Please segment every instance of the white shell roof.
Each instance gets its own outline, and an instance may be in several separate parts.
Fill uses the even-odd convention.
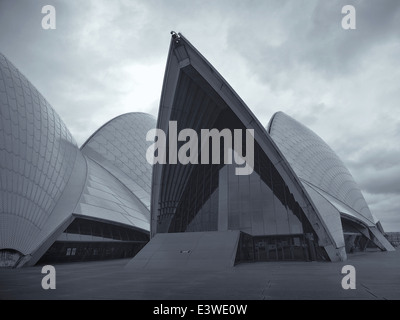
[[[272,117],[267,130],[299,178],[322,191],[328,195],[331,202],[341,213],[343,208],[347,208],[344,213],[354,215],[360,215],[374,225],[374,219],[363,196],[361,191],[351,174],[342,161],[332,149],[317,135],[312,131],[283,112],[278,112]]]
[[[53,228],[64,220],[67,212],[65,208],[55,210],[57,204],[63,195],[73,172],[77,160],[82,161],[78,156],[79,150],[74,140],[65,125],[51,106],[29,81],[0,53],[0,248],[11,248],[26,254],[36,244],[42,241],[45,236],[50,234],[49,221]],[[57,212],[58,217],[52,216],[53,210]]]
[[[155,118],[148,114],[135,112],[122,115],[111,120],[94,133],[81,148],[83,154],[92,159],[105,168],[127,186],[138,199],[149,209],[150,207],[150,199],[152,167],[146,160],[146,150],[153,143],[146,141],[146,135],[149,130],[155,128],[156,124]]]

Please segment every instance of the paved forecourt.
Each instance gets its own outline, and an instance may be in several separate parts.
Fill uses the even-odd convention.
[[[134,269],[125,267],[130,260],[120,260],[63,264],[54,265],[56,270],[56,289],[43,290],[41,283],[44,276],[41,272],[41,266],[18,269],[0,269],[0,299],[111,299],[180,300],[184,299],[219,300],[312,299],[400,299],[400,251],[392,252],[369,252],[350,255],[348,261],[337,263],[309,262],[265,262],[241,264],[234,267],[202,270],[197,268]],[[341,272],[344,265],[353,265],[356,271],[356,289],[343,290],[341,283],[344,276]]]

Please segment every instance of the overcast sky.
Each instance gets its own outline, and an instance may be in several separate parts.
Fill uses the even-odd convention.
[[[275,111],[284,111],[316,132],[335,150],[348,167],[359,184],[372,211],[381,221],[386,231],[400,231],[400,0],[365,1],[300,1],[244,1],[229,0],[221,1],[163,1],[145,0],[137,1],[81,0],[47,1],[35,0],[0,0],[0,49],[46,98],[62,118],[80,146],[100,126],[115,116],[132,111],[147,112],[157,116],[158,107],[171,30],[180,32],[216,67],[265,126]],[[56,30],[45,30],[41,28],[42,6],[52,4],[56,9]],[[345,30],[341,27],[342,7],[349,4],[356,8],[356,30]]]

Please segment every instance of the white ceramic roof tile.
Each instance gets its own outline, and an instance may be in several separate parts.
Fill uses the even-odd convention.
[[[1,207],[0,216],[2,228],[13,232],[6,231],[0,238],[0,248],[12,248],[25,253],[32,242],[32,230],[42,230],[56,203],[61,196],[73,168],[79,149],[66,127],[53,110],[50,105],[35,88],[4,56],[0,54],[0,174],[1,178],[0,191],[5,202]],[[55,184],[59,188],[52,188]],[[48,164],[53,162],[53,166]],[[58,125],[54,126],[55,121]],[[9,235],[10,239],[6,239]]]
[[[89,138],[82,148],[83,153],[103,166],[121,181],[135,194],[139,191],[140,195],[139,197],[148,208],[150,204],[151,181],[152,167],[147,161],[145,156],[147,149],[153,142],[146,141],[146,135],[149,130],[155,128],[156,124],[156,120],[150,115],[142,113],[129,113],[120,116],[108,122]]]
[[[374,221],[371,213],[358,185],[354,180],[351,174],[342,161],[330,147],[317,135],[312,131],[306,127],[282,112],[278,112],[274,116],[269,126],[270,134],[273,139],[300,179],[304,180],[312,185],[317,187],[358,213],[368,220]],[[293,135],[297,139],[291,139]]]

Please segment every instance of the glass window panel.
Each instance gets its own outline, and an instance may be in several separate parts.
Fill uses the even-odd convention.
[[[274,203],[274,199],[272,191],[264,182],[261,182],[262,198],[262,207],[264,226],[264,231],[266,235],[270,235],[275,234],[277,233],[275,213]]]
[[[284,198],[284,186],[282,185],[274,185],[274,193],[279,197],[274,199],[274,204],[276,217],[277,233],[280,234],[289,234],[290,232],[288,218],[286,207],[283,205],[285,204],[280,201],[285,199]]]

